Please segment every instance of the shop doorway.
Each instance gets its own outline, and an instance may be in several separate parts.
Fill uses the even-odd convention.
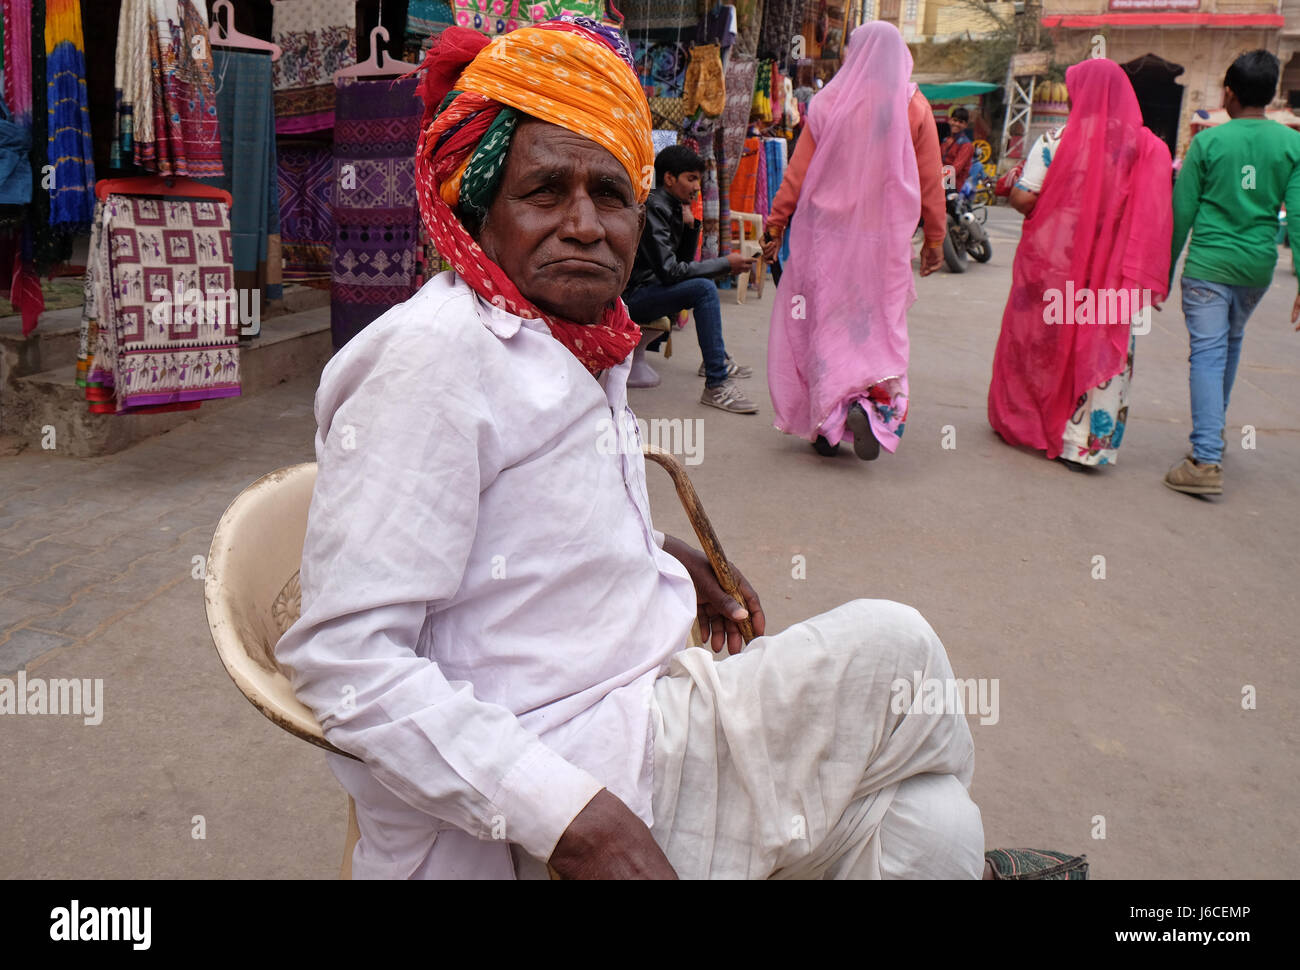
[[[1154,53],[1150,53],[1122,65],[1135,90],[1145,125],[1167,144],[1171,152],[1175,157],[1183,92],[1183,87],[1174,80],[1184,72],[1184,67],[1165,60]]]

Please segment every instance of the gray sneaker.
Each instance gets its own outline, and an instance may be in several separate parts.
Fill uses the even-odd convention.
[[[728,355],[726,359],[727,367],[727,372],[726,377],[729,379],[734,378],[747,379],[753,376],[752,368],[740,365],[732,358]],[[705,364],[701,363],[698,372],[698,376],[702,378],[707,376],[706,373]]]
[[[756,405],[743,395],[734,381],[729,380],[715,387],[706,386],[700,399],[700,403],[733,413],[744,414],[757,413],[758,409]]]

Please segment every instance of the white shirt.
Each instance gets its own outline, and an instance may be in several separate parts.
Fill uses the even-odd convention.
[[[326,365],[316,399],[318,476],[310,509],[301,573],[303,612],[275,649],[299,697],[318,715],[329,741],[365,762],[331,756],[331,767],[356,801],[363,842],[353,860],[355,877],[511,875],[507,840],[545,861],[569,823],[601,787],[608,788],[650,825],[653,764],[652,685],[672,654],[683,648],[695,613],[695,590],[682,564],[661,550],[663,537],[652,528],[636,423],[625,396],[631,357],[596,381],[540,321],[525,320],[490,306],[453,273],[443,273],[362,331]]]

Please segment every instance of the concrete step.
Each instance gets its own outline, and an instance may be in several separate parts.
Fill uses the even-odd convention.
[[[91,457],[118,452],[136,442],[163,433],[238,399],[204,401],[198,410],[156,414],[103,415],[90,413],[82,388],[75,383],[75,346],[72,361],[0,384],[0,431],[17,439],[9,448],[48,448],[68,457]],[[316,379],[333,352],[330,330],[329,304],[308,310],[263,319],[260,335],[240,347],[242,397],[248,397],[287,381],[305,377]]]

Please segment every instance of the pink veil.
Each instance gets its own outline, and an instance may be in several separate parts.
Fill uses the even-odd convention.
[[[810,439],[821,433],[833,444],[842,439],[848,407],[872,385],[888,378],[906,378],[909,349],[905,312],[915,299],[911,238],[920,219],[920,190],[917,163],[908,121],[912,57],[896,26],[875,20],[853,30],[842,68],[810,104],[807,125],[815,143],[790,230],[791,259],[782,277],[773,310],[768,352],[768,378],[779,430]],[[898,441],[892,436],[881,443],[892,452]]]
[[[1121,319],[1108,319],[1125,305],[1095,299],[1095,324],[1048,324],[1044,311],[1052,289],[1065,293],[1068,281],[1076,293],[1147,289],[1155,300],[1163,299],[1168,286],[1172,224],[1171,158],[1167,146],[1145,127],[1131,82],[1118,63],[1098,57],[1071,66],[1065,75],[1073,108],[1033,213],[1025,221],[1013,265],[1012,283],[998,341],[989,396],[989,423],[1007,441],[1045,451],[1049,458],[1059,457],[1065,425],[1082,395],[1124,370],[1130,334],[1129,317],[1151,300],[1143,300]]]

